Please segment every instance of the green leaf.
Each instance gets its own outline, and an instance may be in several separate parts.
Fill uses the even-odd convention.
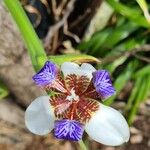
[[[110,73],[113,73],[117,67],[125,62],[127,58],[127,56],[122,56],[119,58],[114,60],[112,63],[104,65],[105,67],[105,69],[109,70]],[[105,56],[105,58],[106,58],[106,57]],[[102,65],[103,65],[103,64],[102,63]]]
[[[99,49],[99,52],[103,50],[104,49],[100,49],[106,40],[107,38],[108,40],[108,36],[109,38],[111,31],[112,33],[112,28],[106,28],[106,29],[100,32],[95,35],[97,39],[92,43],[91,48],[90,46],[91,51],[89,51],[89,54],[94,55]]]
[[[142,103],[145,96],[145,88],[147,84],[147,79],[145,78],[141,78],[139,85],[138,91],[137,92],[137,96],[133,102],[131,109],[128,115],[128,122],[130,126],[134,120],[134,119],[136,115],[140,104]]]
[[[115,47],[114,46],[114,51],[113,51],[107,55],[112,55],[112,53],[118,53],[128,51],[133,51],[131,50],[135,49],[135,47],[137,47],[146,43],[145,38],[140,37],[140,40],[134,38],[133,40],[133,37],[128,37],[128,39],[121,43]]]
[[[139,5],[143,11],[143,12],[145,16],[145,17],[150,24],[150,16],[147,3],[146,4],[146,0],[136,0]]]
[[[110,33],[112,29],[111,28],[107,28],[109,29],[106,29],[100,32],[98,32],[91,37],[90,40],[81,42],[78,46],[77,49],[81,49],[80,50],[85,52],[86,51],[87,53],[87,50],[89,54],[94,54],[95,52],[95,46],[97,45],[99,48],[101,45],[105,40]]]
[[[6,97],[7,95],[8,97],[9,92],[7,88],[1,80],[0,82],[0,100]]]
[[[84,42],[79,45],[78,48],[81,50],[87,50],[88,54],[95,55],[95,56],[99,56],[103,57],[103,56],[108,54],[112,51],[109,50],[116,45],[118,43],[129,36],[132,33],[136,30],[138,29],[138,27],[135,23],[131,22],[127,22],[126,19],[121,25],[114,28],[112,27],[107,28],[100,32],[97,32],[88,42]]]
[[[63,55],[49,56],[48,57],[49,60],[57,64],[57,65],[61,65],[63,63],[68,61],[70,62],[74,62],[79,64],[84,63],[100,63],[100,61],[96,58],[92,56],[83,54],[66,54],[68,55]]]
[[[113,29],[112,32],[110,32],[109,36],[108,36],[102,46],[103,47],[109,49],[113,47],[115,45],[120,41],[126,38],[127,37],[139,27],[134,23],[132,22],[127,22],[127,21],[122,25]]]
[[[106,0],[115,11],[121,14],[137,24],[138,25],[146,28],[150,28],[150,25],[145,18],[145,17],[140,14],[142,12],[138,12],[140,11],[134,8],[126,7],[128,6],[124,5],[121,3],[114,0]]]
[[[137,78],[141,76],[145,76],[145,75],[150,73],[150,65],[148,65],[144,67],[136,72],[135,73],[133,76],[133,78]]]
[[[140,88],[142,79],[140,78],[138,78],[135,82],[134,86],[132,90],[129,98],[127,104],[125,108],[126,111],[129,111],[133,105],[133,101],[135,100],[137,95],[138,95],[138,92]]]
[[[150,93],[150,74],[148,74],[147,76],[146,74],[146,79],[144,79],[148,81],[147,82],[145,81],[146,82],[145,87],[144,96],[143,97],[143,101],[147,100]]]

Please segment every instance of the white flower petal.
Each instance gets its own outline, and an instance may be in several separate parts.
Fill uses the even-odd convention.
[[[71,62],[66,62],[61,65],[61,69],[65,77],[70,74],[77,74],[79,67],[79,65],[75,63]]]
[[[88,77],[90,80],[92,77],[92,73],[96,71],[96,69],[91,65],[87,63],[83,63],[81,66],[81,68],[78,64],[71,62],[66,62],[61,65],[61,69],[65,77],[70,74],[75,74],[80,76],[84,75]]]
[[[90,72],[95,72],[96,70],[92,65],[87,63],[83,63],[81,66],[82,69],[87,70]]]
[[[129,128],[127,123],[126,121],[119,111],[117,111],[114,109],[110,107],[100,104],[100,108],[99,109],[96,113],[92,115],[92,117],[88,123],[86,124],[85,129],[89,136],[94,140],[98,142],[103,144],[112,146],[116,146],[128,141],[130,136]]]
[[[25,115],[25,123],[27,127],[32,133],[40,135],[44,135],[50,132],[54,127],[54,113],[52,108],[49,102],[49,96],[43,96],[36,98],[29,106],[26,110]]]

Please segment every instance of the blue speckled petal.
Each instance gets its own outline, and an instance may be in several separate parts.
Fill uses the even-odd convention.
[[[84,127],[83,124],[82,124],[77,121],[73,120],[63,119],[64,120],[59,120],[55,121],[54,133],[56,138],[61,139],[76,141],[82,140],[81,139],[84,131]]]
[[[109,71],[103,70],[99,70],[93,73],[93,82],[97,92],[99,93],[102,99],[105,99],[115,94],[115,90],[113,86],[112,85],[112,84],[109,73],[107,72]]]
[[[42,86],[46,86],[44,85],[50,84],[54,81],[57,74],[57,68],[55,64],[49,61],[47,61],[43,67],[38,73],[33,76],[33,79],[37,85]]]

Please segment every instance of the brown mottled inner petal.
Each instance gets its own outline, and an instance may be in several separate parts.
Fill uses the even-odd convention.
[[[84,93],[82,93],[82,96],[87,98],[96,99],[96,100],[100,99],[100,95],[97,93],[95,88],[92,82],[93,81],[91,81],[88,87]]]
[[[67,118],[79,121],[81,123],[86,124],[84,123],[88,122],[94,112],[95,113],[99,108],[99,102],[96,102],[98,101],[91,99],[87,98],[85,99],[81,99],[77,102],[76,103],[72,103],[67,111],[67,112],[69,112],[64,115],[65,117],[66,118]]]
[[[91,117],[91,115],[97,111],[99,107],[99,103],[95,100],[87,98],[80,100],[77,106],[76,113],[76,117],[77,117],[76,119],[83,123],[84,123],[88,122]]]
[[[94,99],[98,99],[100,97],[98,93],[97,93],[93,84],[88,77],[84,76],[80,76],[75,74],[70,74],[72,75],[69,75],[63,80],[64,79],[60,76],[57,77],[56,82],[58,81],[64,90],[61,90],[57,91],[58,89],[58,87],[56,86],[57,89],[53,88],[50,88],[54,91],[58,93],[53,96],[50,97],[50,102],[54,109],[55,115],[58,119],[65,119],[76,120],[83,124],[87,122],[88,122],[92,115],[94,113],[98,110],[99,106],[99,103]]]
[[[79,96],[82,95],[83,92],[85,92],[89,85],[90,81],[90,79],[88,77],[84,76],[80,76],[73,74],[69,75],[65,78],[66,87],[68,90],[69,91],[72,89],[74,89],[76,94]]]
[[[67,95],[63,94],[56,94],[58,95],[51,96],[50,103],[54,108],[54,112],[56,116],[56,117],[60,118],[63,117],[63,113],[65,113],[65,112],[69,107],[69,106],[73,103],[67,100],[66,99]]]

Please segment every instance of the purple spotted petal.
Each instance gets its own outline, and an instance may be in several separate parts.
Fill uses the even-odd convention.
[[[97,92],[99,93],[102,99],[105,99],[115,94],[115,90],[113,86],[112,85],[112,84],[109,73],[107,72],[109,71],[103,70],[99,70],[93,73],[93,82]]]
[[[33,79],[37,85],[44,86],[48,84],[50,84],[54,81],[57,74],[57,68],[55,64],[49,61],[47,61],[43,67],[38,73],[33,76]]]
[[[83,124],[80,123],[74,120],[62,119],[64,120],[59,120],[55,121],[54,133],[56,138],[61,139],[69,140],[78,141],[81,139],[84,131],[84,127]]]

